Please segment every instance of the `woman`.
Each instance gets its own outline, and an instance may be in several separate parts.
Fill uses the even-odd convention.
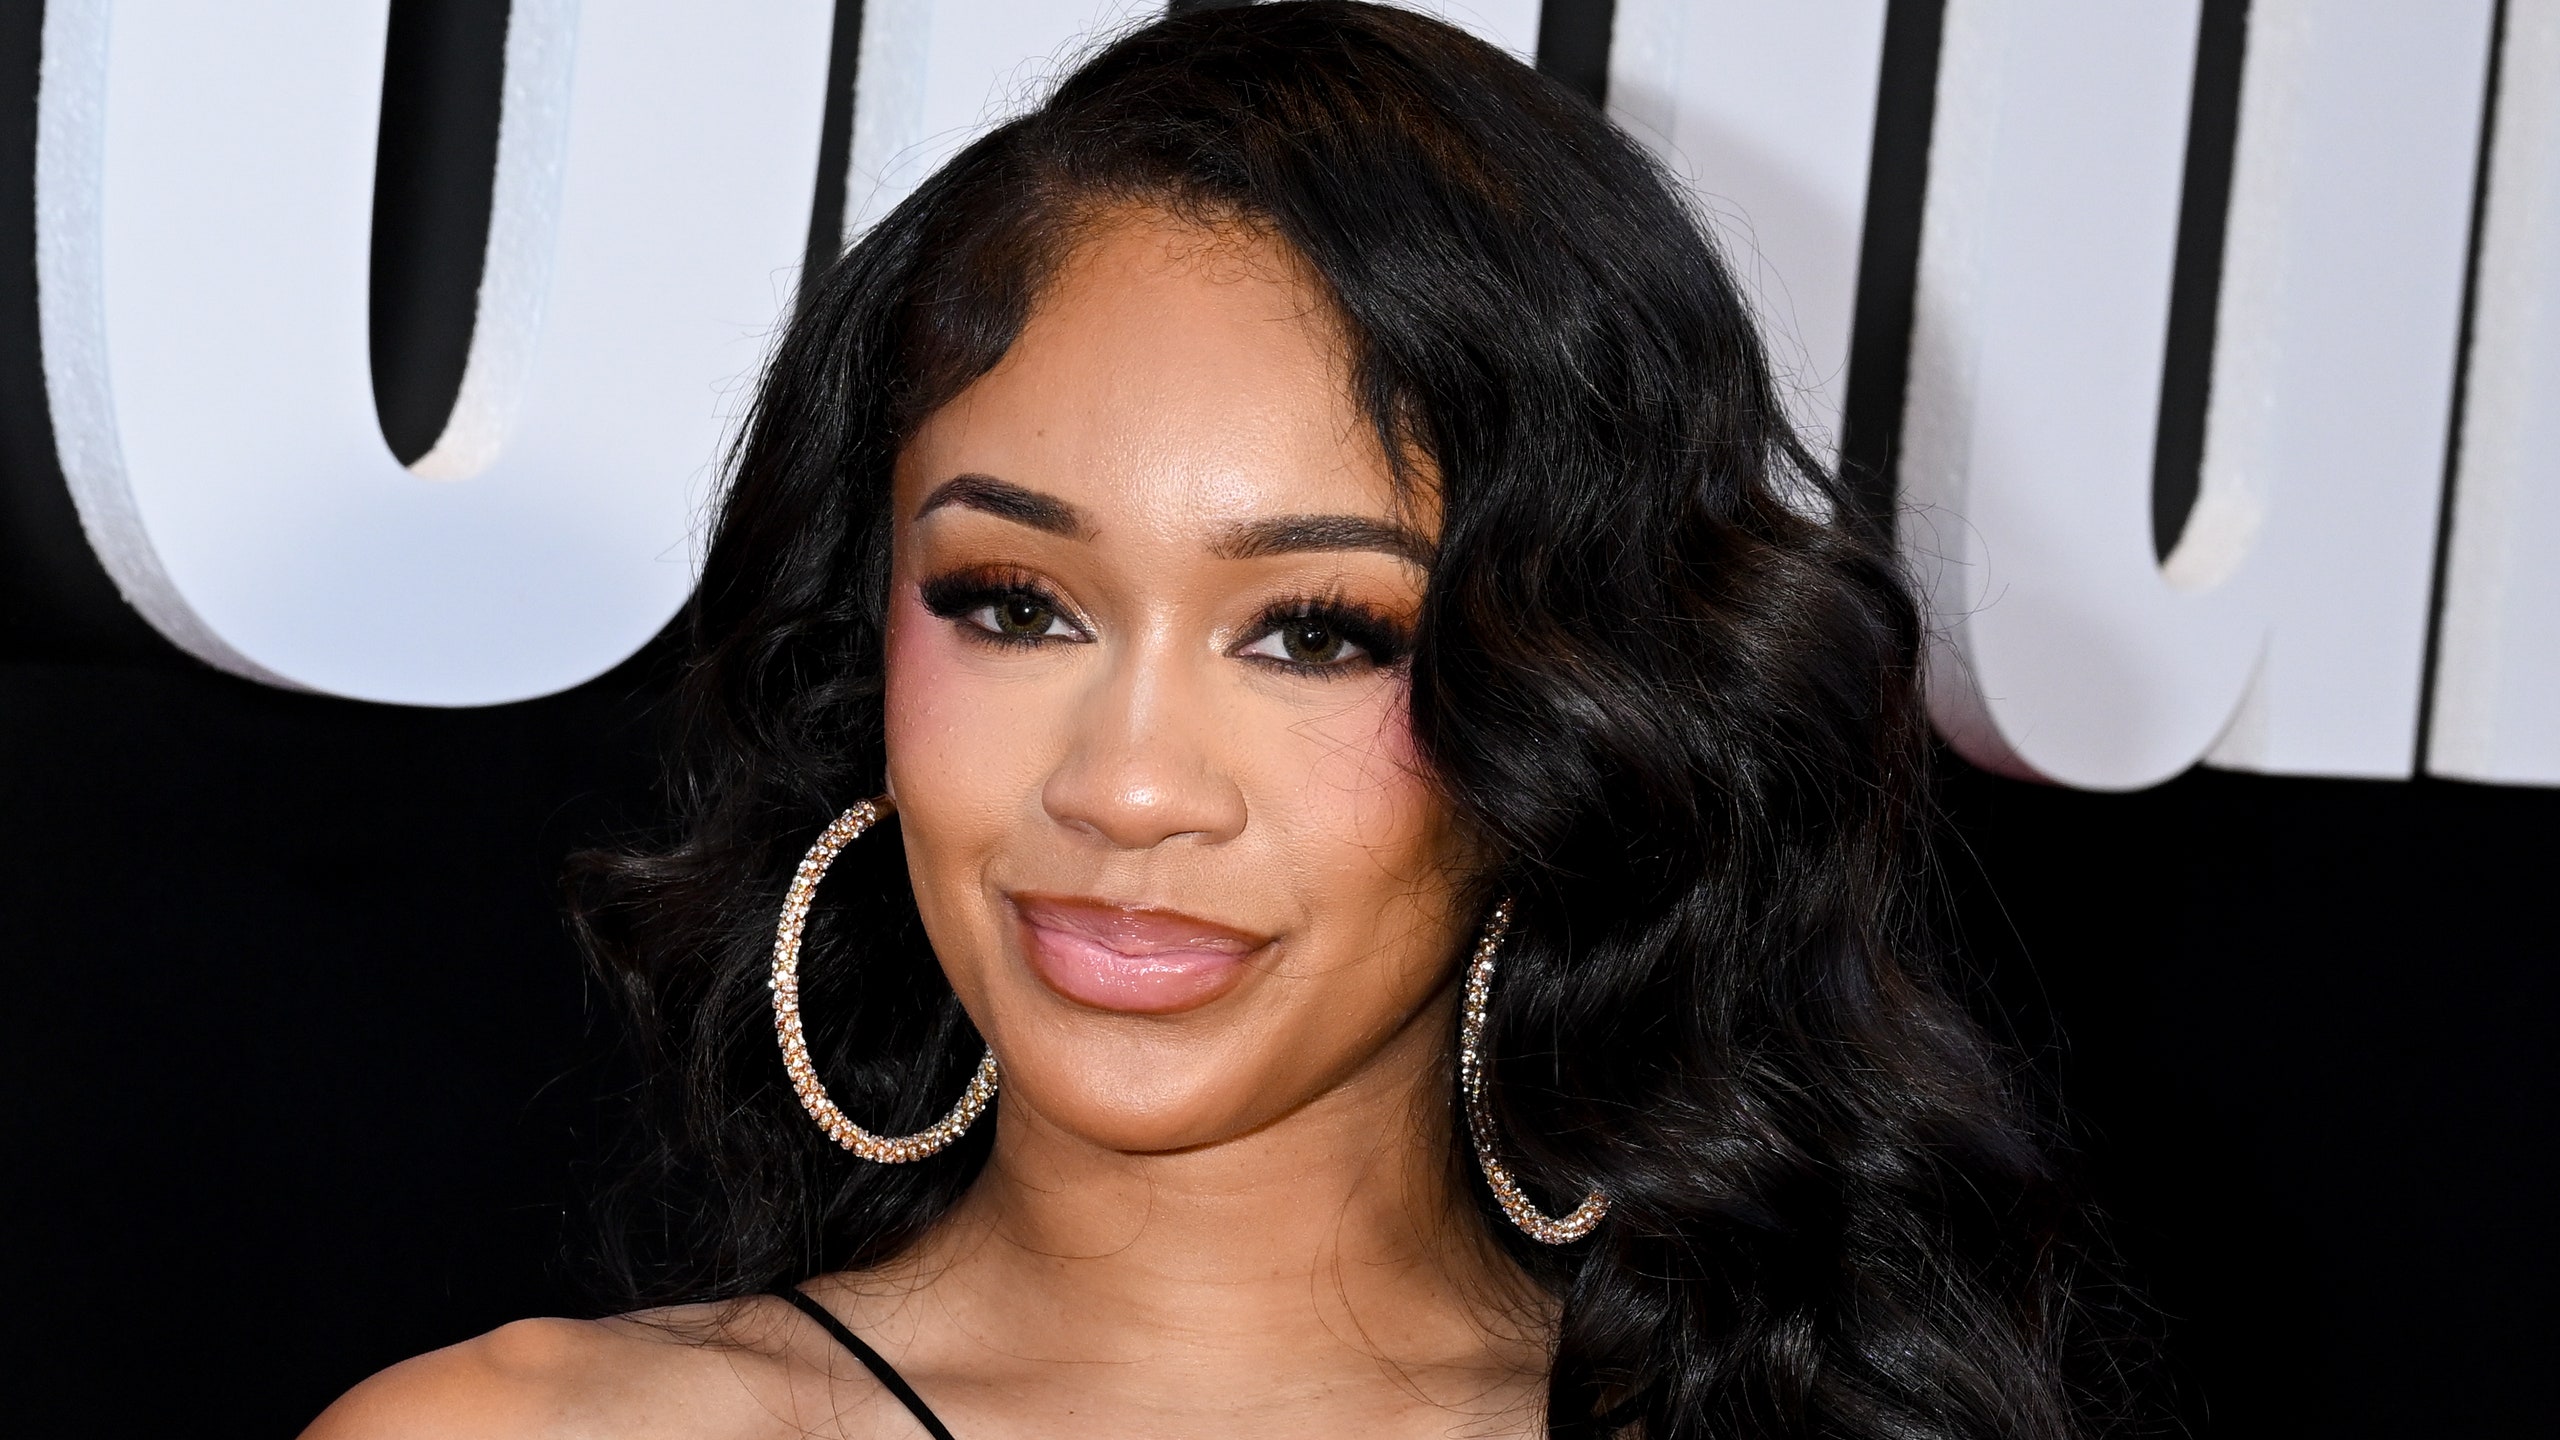
[[[530,1321],[386,1372],[322,1417],[314,1437],[606,1435],[2068,1437],[2110,1428],[2073,1216],[1965,1012],[1931,982],[1918,886],[1925,740],[1912,601],[1787,422],[1746,305],[1662,175],[1590,107],[1460,31],[1389,8],[1314,0],[1168,18],[1100,52],[1040,109],[973,144],[827,274],[780,347],[740,450],[693,609],[682,842],[599,867],[588,934],[638,1016],[671,1136],[616,1264],[647,1312],[604,1322]]]

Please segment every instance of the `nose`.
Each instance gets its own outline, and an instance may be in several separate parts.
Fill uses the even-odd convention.
[[[1221,726],[1207,680],[1159,645],[1134,645],[1107,666],[1070,720],[1074,731],[1060,761],[1044,781],[1041,796],[1045,812],[1059,824],[1097,837],[1116,848],[1142,850],[1180,838],[1212,844],[1236,837],[1247,823],[1244,793],[1220,757]]]

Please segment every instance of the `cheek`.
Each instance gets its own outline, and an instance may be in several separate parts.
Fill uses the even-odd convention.
[[[917,778],[934,779],[939,769],[925,753],[951,743],[949,718],[959,713],[954,693],[961,679],[948,641],[929,632],[941,622],[922,609],[909,587],[902,585],[891,609],[884,646],[884,735],[891,791],[903,803]]]
[[[930,922],[938,909],[962,902],[979,863],[1001,840],[1017,809],[1024,778],[1009,772],[1007,758],[1025,758],[1024,713],[988,693],[994,684],[946,621],[925,611],[910,587],[903,587],[889,619],[884,654],[884,736],[889,791],[897,806],[917,896]]]
[[[986,657],[956,633],[953,623],[926,610],[911,586],[902,586],[889,615],[884,648],[884,737],[892,792],[902,805],[934,806],[980,786],[1002,788],[1005,758],[1020,753],[1029,715],[986,663]]]
[[[1454,887],[1455,831],[1437,788],[1427,781],[1414,741],[1404,686],[1382,686],[1349,707],[1293,728],[1303,778],[1293,796],[1303,848],[1308,868],[1329,875],[1347,910],[1382,920],[1410,921],[1415,902],[1445,902]]]

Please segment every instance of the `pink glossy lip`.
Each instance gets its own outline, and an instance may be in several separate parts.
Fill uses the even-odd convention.
[[[1093,1008],[1134,1014],[1171,1014],[1198,1007],[1226,992],[1244,977],[1245,959],[1269,943],[1270,939],[1179,912],[1114,904],[1090,898],[1013,894],[1028,963],[1039,979],[1064,998]]]

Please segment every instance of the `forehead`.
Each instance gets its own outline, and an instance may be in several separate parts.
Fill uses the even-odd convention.
[[[1272,515],[1316,511],[1387,516],[1403,511],[1390,466],[1369,419],[1353,399],[1350,347],[1329,297],[1282,241],[1242,226],[1204,227],[1155,212],[1133,211],[1100,222],[1059,270],[1003,361],[925,423],[900,458],[899,510],[909,515],[924,491],[957,473],[983,473],[1064,499],[1108,529],[1138,523],[1160,533]]]

